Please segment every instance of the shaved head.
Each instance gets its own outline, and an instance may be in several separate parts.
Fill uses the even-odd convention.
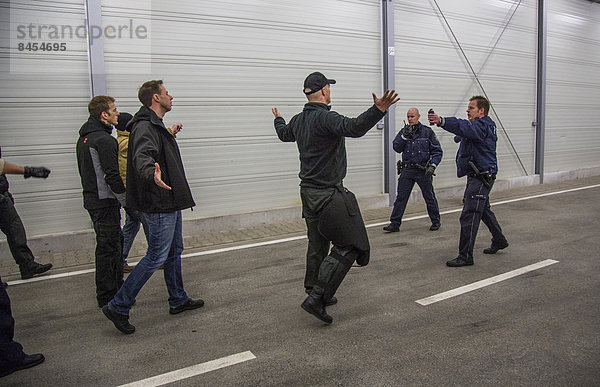
[[[417,108],[412,107],[408,109],[407,114],[407,118],[410,125],[416,125],[419,121],[420,116],[419,112]]]

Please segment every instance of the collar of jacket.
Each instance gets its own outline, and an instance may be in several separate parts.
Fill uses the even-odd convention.
[[[138,112],[134,115],[133,119],[128,122],[127,127],[132,128],[134,123],[140,121],[150,121],[150,123],[154,125],[162,128],[166,130],[166,126],[164,124],[163,120],[159,117],[157,115],[153,110],[147,107],[142,106]]]
[[[82,126],[79,132],[82,137],[92,132],[99,131],[105,131],[111,134],[114,127],[110,124],[106,124],[99,119],[91,116],[89,116],[88,120]]]
[[[317,110],[330,110],[331,108],[331,106],[323,103],[317,102],[309,102],[304,105],[304,111]]]

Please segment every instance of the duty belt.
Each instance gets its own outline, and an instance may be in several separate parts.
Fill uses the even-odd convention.
[[[426,169],[426,165],[416,164],[418,163],[402,163],[402,168],[407,168],[424,169],[422,170]]]

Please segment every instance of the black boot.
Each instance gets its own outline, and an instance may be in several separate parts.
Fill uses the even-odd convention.
[[[498,243],[494,241],[492,241],[492,243],[490,247],[483,250],[483,253],[488,254],[495,254],[496,252],[509,246],[508,242],[505,240]]]
[[[42,264],[35,262],[33,262],[30,266],[26,267],[21,267],[20,269],[21,273],[21,277],[23,280],[32,278],[34,275],[41,274],[51,269],[52,268],[52,264]]]
[[[304,301],[301,305],[302,308],[316,317],[327,324],[332,324],[333,318],[327,314],[323,300],[322,296],[315,294],[314,290]]]

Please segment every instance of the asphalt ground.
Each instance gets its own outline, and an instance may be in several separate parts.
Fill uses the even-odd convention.
[[[511,245],[495,255],[484,255],[480,251],[489,245],[490,234],[482,223],[476,245],[475,266],[448,269],[444,262],[457,256],[459,210],[460,198],[441,202],[442,228],[430,233],[424,206],[411,206],[399,233],[384,234],[380,226],[368,227],[372,250],[371,262],[366,268],[353,267],[337,293],[339,304],[327,308],[335,320],[329,327],[302,310],[305,238],[243,249],[238,246],[303,234],[299,232],[225,243],[219,246],[186,249],[183,264],[185,286],[189,296],[206,300],[204,308],[171,316],[168,312],[167,293],[161,271],[156,273],[141,291],[129,319],[138,328],[132,336],[119,333],[96,305],[93,273],[22,283],[11,283],[8,289],[16,322],[16,340],[22,343],[27,353],[44,353],[45,363],[0,379],[0,385],[113,386],[140,381],[142,385],[152,385],[148,378],[169,373],[176,386],[265,385],[381,386],[402,385],[600,385],[600,249],[599,227],[600,201],[600,178],[593,178],[492,193],[492,207]],[[421,299],[550,259],[559,262],[425,306],[415,302]],[[368,224],[384,223],[387,216],[382,211],[378,220],[373,213],[365,214]],[[237,364],[227,365],[223,357],[252,353]],[[593,186],[579,190],[521,200],[530,196]],[[211,249],[232,247],[240,249],[210,253]],[[210,369],[217,359],[224,368]]]

